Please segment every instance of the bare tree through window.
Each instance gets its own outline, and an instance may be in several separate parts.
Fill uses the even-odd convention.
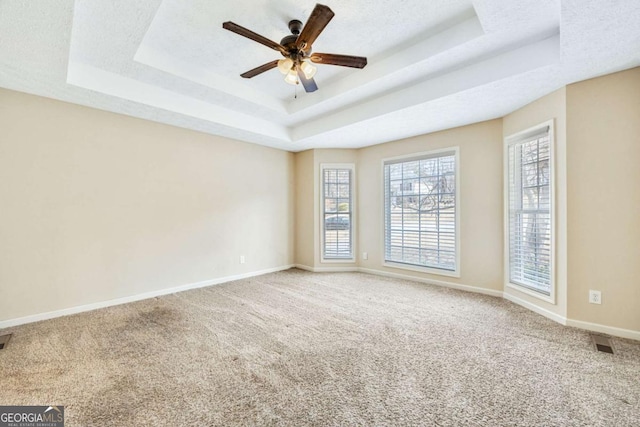
[[[510,281],[537,291],[545,295],[550,295],[551,283],[551,199],[550,139],[547,131],[509,145],[509,255]]]
[[[427,156],[403,162],[392,162],[385,164],[385,257],[387,261],[455,271],[456,266],[456,157],[452,152],[437,156]]]

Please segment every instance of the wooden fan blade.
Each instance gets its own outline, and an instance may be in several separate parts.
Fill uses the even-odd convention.
[[[254,32],[230,21],[223,23],[223,28],[245,37],[262,44],[274,50],[276,50],[282,53],[286,53],[287,52],[286,48],[278,43],[270,40],[265,37],[258,34]]]
[[[308,51],[311,46],[330,21],[334,16],[334,13],[328,6],[317,4],[308,19],[296,41],[296,46],[301,50]]]
[[[310,60],[315,63],[342,66],[356,68],[364,68],[367,64],[367,58],[363,57],[344,55],[321,53],[314,53],[310,56]]]
[[[308,93],[316,91],[318,87],[313,78],[310,79],[306,78],[306,77],[300,66],[296,66],[299,80],[302,84],[306,92]]]
[[[278,63],[278,60],[275,60],[250,70],[242,74],[241,73],[241,77],[246,78],[251,78],[256,76],[264,72],[277,67]]]

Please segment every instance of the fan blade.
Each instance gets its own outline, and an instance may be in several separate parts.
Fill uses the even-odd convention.
[[[301,50],[308,51],[311,46],[329,22],[334,16],[334,12],[329,7],[324,5],[316,4],[316,5],[296,41],[296,46]]]
[[[267,63],[241,74],[241,77],[246,78],[251,78],[256,76],[264,72],[277,67],[278,63],[278,60],[274,60],[274,61]]]
[[[318,88],[313,78],[310,79],[306,78],[306,77],[300,66],[296,66],[299,80],[302,84],[306,92],[308,93],[316,91]]]
[[[356,68],[364,68],[367,64],[367,58],[363,57],[344,55],[333,54],[319,53],[314,53],[310,56],[310,60],[315,63],[325,64],[349,67]]]
[[[270,40],[265,37],[232,22],[223,22],[223,28],[262,44],[272,49],[286,54],[287,50],[280,44]]]

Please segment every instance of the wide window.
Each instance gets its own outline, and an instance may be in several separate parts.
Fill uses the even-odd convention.
[[[323,260],[335,261],[346,260],[353,260],[353,204],[352,195],[353,165],[321,165],[322,189],[322,214],[323,218],[322,241],[322,250]]]
[[[553,208],[552,185],[552,140],[549,126],[546,125],[507,139],[508,175],[507,207],[508,211],[508,255],[509,283],[548,297],[552,295],[552,216]]]
[[[458,273],[458,242],[457,148],[398,159],[389,159],[384,162],[385,249],[385,261],[392,266],[427,269],[433,269],[438,273],[453,275]]]

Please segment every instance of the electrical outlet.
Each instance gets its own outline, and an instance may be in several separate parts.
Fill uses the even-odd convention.
[[[602,302],[601,295],[601,291],[591,290],[589,290],[589,303],[594,304],[601,304]]]
[[[364,260],[368,260],[368,254],[367,252],[363,252],[362,255],[362,259]]]
[[[240,257],[240,264],[245,264],[245,257],[246,256],[242,255]]]

